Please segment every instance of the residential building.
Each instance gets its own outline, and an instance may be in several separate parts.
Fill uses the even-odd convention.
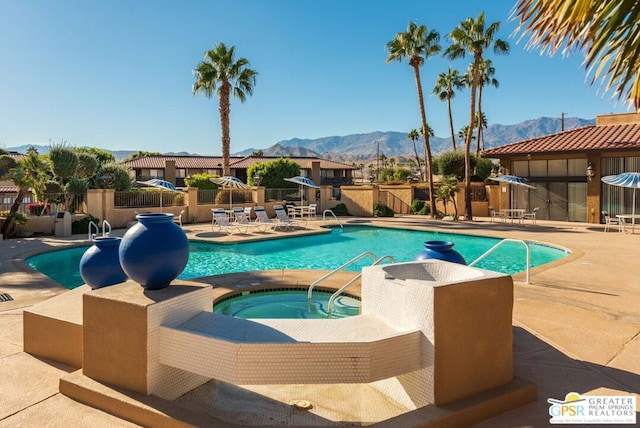
[[[537,187],[531,190],[516,186],[510,187],[502,184],[503,208],[520,207],[532,209],[538,206],[537,219],[597,223],[602,223],[601,211],[606,210],[612,215],[632,212],[633,190],[611,186],[601,182],[601,177],[631,171],[640,172],[640,114],[629,113],[597,116],[595,125],[582,127],[541,137],[529,139],[482,151],[482,157],[500,160],[501,172],[528,178]]]
[[[160,178],[171,182],[180,187],[185,186],[184,179],[188,176],[200,173],[207,173],[215,175],[222,175],[222,157],[212,156],[145,156],[122,163],[133,170],[137,181],[145,181],[152,178]],[[310,178],[319,185],[339,186],[353,184],[353,172],[357,168],[348,164],[315,157],[287,157],[291,160],[299,164],[301,169],[301,175]],[[231,175],[237,177],[246,182],[248,168],[258,162],[266,163],[280,157],[250,157],[232,157],[230,161]]]

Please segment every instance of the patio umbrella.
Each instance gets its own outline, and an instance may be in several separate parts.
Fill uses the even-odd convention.
[[[619,174],[606,176],[601,178],[601,181],[607,184],[620,187],[634,189],[633,193],[632,206],[632,233],[634,232],[635,222],[635,211],[636,191],[640,186],[640,172],[624,172]]]
[[[250,186],[249,186],[236,177],[232,176],[222,176],[224,177],[210,178],[210,181],[223,187],[226,187],[230,189],[230,210],[233,210],[232,203],[233,188],[244,189],[250,189]]]
[[[180,192],[173,183],[163,180],[155,178],[157,179],[152,179],[145,181],[139,181],[136,183],[151,187],[155,187],[161,189],[160,200],[160,210],[162,213],[162,191],[167,190],[171,192]]]
[[[518,176],[510,175],[500,175],[498,176],[489,178],[490,180],[502,182],[510,185],[519,186],[529,189],[535,189],[535,185],[532,185],[526,178]],[[512,196],[512,202],[513,200],[513,194]]]
[[[300,185],[301,201],[301,205],[302,207],[304,205],[303,200],[304,202],[304,194],[302,190],[302,186],[305,186],[313,188],[320,188],[320,186],[316,185],[312,180],[306,177],[298,176],[294,176],[296,177],[286,178],[283,180],[287,181],[292,182]]]

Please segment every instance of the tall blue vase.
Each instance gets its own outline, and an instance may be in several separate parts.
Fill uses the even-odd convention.
[[[138,223],[129,229],[122,238],[119,251],[120,263],[125,273],[133,280],[137,282],[146,290],[158,290],[169,286],[171,282],[184,270],[189,258],[189,242],[183,230],[173,222],[173,215],[165,213],[150,213],[136,215]]]
[[[448,241],[435,241],[430,241],[424,242],[424,249],[422,250],[416,255],[415,260],[436,259],[467,265],[467,264],[464,258],[460,253],[453,249],[455,243]]]
[[[93,289],[100,288],[120,283],[127,280],[127,276],[121,267],[119,260],[119,246],[122,238],[114,237],[97,237],[93,239],[93,244],[82,256],[79,264],[79,268],[82,279]]]

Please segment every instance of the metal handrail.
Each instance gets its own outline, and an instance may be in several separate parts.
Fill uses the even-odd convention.
[[[92,221],[89,222],[88,233],[88,238],[91,242],[93,239],[93,237],[100,233],[100,230],[99,225]],[[94,234],[92,234],[92,228],[95,228],[96,233]]]
[[[495,250],[502,245],[507,242],[512,242],[521,243],[525,246],[526,250],[526,284],[530,284],[530,276],[531,254],[530,247],[526,241],[517,239],[506,238],[502,240],[495,245],[484,253],[471,263],[470,262],[469,266],[473,266],[480,261],[490,254]]]
[[[342,287],[338,290],[332,294],[328,302],[327,310],[328,318],[331,318],[332,312],[332,307],[335,300],[340,294],[345,291],[348,287],[362,277],[362,273],[360,273],[349,281]],[[386,255],[374,261],[372,265],[377,265],[386,260],[390,260],[391,263],[395,263],[395,259],[391,255]]]
[[[308,307],[311,311],[311,307],[312,293],[314,288],[321,282],[335,274],[363,258],[368,256],[372,258],[375,263],[376,258],[375,254],[371,252],[366,252],[359,255],[337,268],[318,279],[311,284],[308,290]]]
[[[103,220],[102,227],[102,232],[103,236],[110,236],[111,232],[111,227],[110,223],[106,220]],[[109,227],[108,228],[108,232],[105,232],[105,226]]]
[[[343,231],[344,229],[344,228],[342,224],[335,214],[332,210],[331,210],[328,209],[323,211],[323,226],[326,222],[326,214],[329,213],[332,215],[337,222]]]

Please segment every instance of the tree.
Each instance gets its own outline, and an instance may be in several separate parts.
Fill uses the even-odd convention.
[[[264,153],[262,149],[258,149],[260,150],[251,151],[253,152],[249,155],[252,157],[263,157],[264,155]]]
[[[420,162],[420,158],[418,154],[416,143],[419,138],[419,134],[417,130],[417,129],[414,128],[408,133],[407,137],[412,140],[415,154],[415,162],[417,166],[417,169],[419,172],[422,179],[422,170]]]
[[[300,165],[291,159],[280,158],[267,162],[256,162],[247,169],[247,180],[250,185],[254,185],[255,176],[261,176],[261,186],[268,188],[290,188],[297,187],[297,184],[283,179],[300,175]]]
[[[592,83],[601,78],[606,84],[606,91],[612,88],[619,98],[624,98],[635,106],[636,111],[640,111],[640,62],[637,57],[640,50],[640,28],[637,24],[640,20],[640,2],[631,0],[610,1],[592,0],[519,0],[514,9],[513,15],[520,21],[518,29],[523,36],[529,35],[528,47],[539,47],[542,53],[547,52],[552,55],[561,49],[567,54],[575,50],[586,52],[585,67],[588,73],[594,72]]]
[[[252,94],[258,73],[249,68],[249,61],[244,58],[235,59],[235,46],[228,48],[224,43],[220,43],[212,49],[205,52],[203,61],[199,63],[194,72],[196,79],[192,89],[193,96],[202,91],[207,98],[211,98],[216,90],[219,98],[219,110],[222,132],[222,143],[223,175],[230,175],[230,96],[234,96],[244,103],[247,96]]]
[[[484,113],[482,109],[482,100],[483,88],[488,85],[498,88],[499,84],[498,80],[494,77],[495,73],[495,69],[492,65],[492,61],[489,59],[485,59],[480,64],[480,68],[478,86],[478,108],[475,121],[477,129],[476,146],[476,158],[478,158],[481,147],[483,148],[483,129],[487,127],[486,115]]]
[[[80,157],[80,153],[86,153],[95,156],[98,162],[99,166],[108,163],[112,162],[116,162],[115,156],[111,153],[105,150],[93,147],[92,148],[82,147],[73,148]]]
[[[125,191],[130,189],[132,185],[131,170],[123,164],[115,163],[108,163],[103,165],[97,175],[100,177],[106,177],[106,181],[103,185],[107,188],[112,188],[118,191]]]
[[[438,189],[437,196],[438,200],[443,201],[444,211],[444,215],[447,216],[447,205],[450,200],[453,202],[454,208],[454,219],[458,219],[458,212],[456,200],[455,196],[459,191],[458,182],[456,176],[444,176],[440,188]]]
[[[452,116],[451,104],[451,100],[455,95],[455,90],[464,88],[464,78],[460,75],[458,70],[452,69],[449,66],[447,73],[439,73],[436,83],[432,93],[438,96],[440,101],[447,101],[449,120],[453,150],[456,150],[456,144],[454,128]]]
[[[476,113],[474,123],[477,129],[476,148],[476,158],[478,158],[481,147],[484,149],[484,146],[482,142],[483,134],[483,130],[487,128],[487,118],[484,112],[483,113],[479,109]]]
[[[27,151],[27,156],[23,158],[13,167],[8,170],[8,178],[11,179],[18,188],[18,193],[0,230],[4,238],[9,238],[20,214],[18,210],[24,198],[30,191],[35,194],[42,193],[48,178],[47,167],[46,163],[41,157],[35,148],[31,147]]]
[[[495,54],[509,53],[509,44],[505,41],[495,38],[500,28],[500,22],[495,22],[485,26],[485,15],[483,11],[476,19],[468,18],[456,26],[449,34],[451,45],[445,50],[445,56],[452,60],[464,58],[467,53],[473,56],[471,91],[470,102],[469,131],[465,137],[465,220],[472,220],[470,150],[476,109],[476,94],[480,79],[480,65],[483,60],[483,55],[486,50],[492,47]]]
[[[408,60],[409,66],[413,68],[417,92],[422,125],[422,132],[424,140],[426,163],[426,175],[429,185],[430,213],[432,218],[435,218],[435,198],[432,174],[432,161],[424,99],[420,75],[420,68],[424,63],[424,61],[440,52],[441,48],[439,41],[439,33],[434,30],[429,31],[425,25],[418,25],[409,21],[406,31],[401,33],[397,33],[393,40],[387,42],[388,57],[386,62],[396,61],[400,62],[403,58]]]

